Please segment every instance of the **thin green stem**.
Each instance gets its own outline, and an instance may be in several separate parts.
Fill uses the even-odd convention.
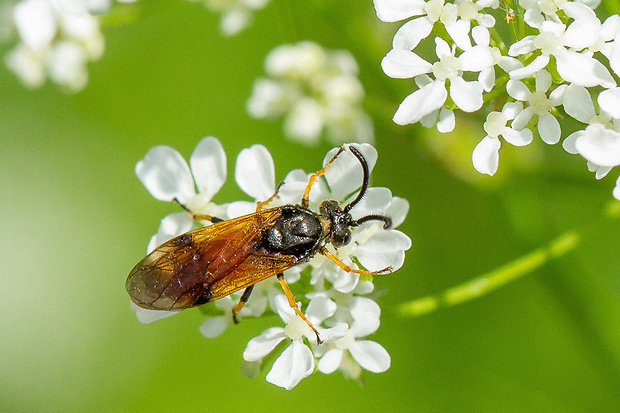
[[[442,307],[449,307],[469,301],[485,295],[494,290],[533,272],[554,259],[564,256],[578,246],[582,237],[576,230],[570,230],[555,238],[546,245],[527,254],[509,263],[457,286],[448,289],[439,294],[431,295],[401,304],[398,308],[400,314],[405,317],[414,317],[432,312]],[[605,208],[604,217],[617,219],[620,215],[620,203],[614,200]]]

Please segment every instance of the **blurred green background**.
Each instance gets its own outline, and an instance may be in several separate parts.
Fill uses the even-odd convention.
[[[400,101],[414,89],[411,81],[388,79],[379,66],[398,26],[379,22],[369,0],[286,2],[276,0],[255,15],[254,24],[235,38],[223,38],[217,30],[218,18],[200,4],[181,1],[143,1],[121,9],[132,18],[103,27],[107,47],[103,58],[89,66],[90,83],[84,91],[68,96],[51,83],[36,91],[27,90],[2,66],[0,73],[0,412],[109,411],[258,411],[287,412],[309,409],[328,412],[363,411],[480,412],[595,412],[618,411],[620,404],[620,221],[602,217],[616,177],[596,182],[581,159],[537,142],[525,148],[502,148],[499,173],[492,178],[478,175],[471,165],[471,151],[483,134],[481,117],[458,118],[456,132],[443,136],[417,126],[398,127],[390,119]],[[401,271],[374,280],[388,292],[381,298],[383,324],[373,337],[391,353],[392,367],[384,374],[365,373],[365,386],[336,375],[313,374],[289,392],[264,382],[264,374],[252,380],[241,376],[241,356],[247,342],[274,320],[247,320],[213,341],[200,336],[201,313],[195,309],[146,326],[137,323],[124,288],[125,277],[144,252],[163,215],[179,209],[153,199],[134,175],[134,164],[155,144],[169,144],[188,158],[199,139],[210,134],[221,139],[228,156],[229,179],[214,201],[225,202],[243,197],[232,177],[236,153],[256,142],[267,146],[275,160],[277,181],[294,168],[316,171],[330,145],[306,148],[282,138],[281,123],[250,120],[244,106],[255,78],[263,74],[263,57],[276,45],[310,39],[328,48],[348,48],[358,60],[367,94],[367,108],[375,122],[379,159],[373,175],[373,185],[389,187],[412,204],[409,216],[401,228],[414,242]],[[404,318],[397,313],[398,304],[455,286],[532,251],[571,228],[583,235],[577,249],[527,276],[474,301],[414,318]]]

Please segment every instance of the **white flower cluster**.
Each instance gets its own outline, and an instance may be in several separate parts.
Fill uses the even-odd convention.
[[[499,0],[456,0],[449,2],[442,0],[373,0],[378,16],[382,21],[393,22],[416,17],[402,25],[394,37],[392,48],[381,62],[384,72],[392,78],[414,78],[418,89],[404,99],[393,117],[397,124],[420,123],[427,127],[436,126],[440,132],[451,132],[455,126],[454,108],[467,112],[476,112],[482,108],[487,93],[489,99],[499,96],[504,107],[499,111],[489,111],[484,126],[486,135],[472,152],[473,165],[479,172],[492,175],[497,171],[501,139],[515,146],[523,146],[532,142],[535,131],[546,144],[556,144],[562,139],[562,132],[558,118],[568,116],[584,124],[584,128],[565,137],[562,145],[568,152],[582,155],[599,180],[620,163],[620,91],[615,80],[620,74],[620,17],[614,14],[601,23],[593,10],[601,2],[597,0],[519,0],[517,10],[504,10],[506,21],[522,19],[527,26],[527,34],[507,47],[496,28],[496,20],[491,14],[499,10]],[[434,38],[437,60],[429,62],[415,52],[416,47],[434,32],[445,33]],[[613,195],[620,200],[620,177]],[[496,93],[504,87],[507,93]]]
[[[110,5],[108,0],[22,0],[10,7],[6,8],[2,11],[10,15],[13,19],[3,19],[8,23],[12,23],[19,37],[18,45],[5,55],[5,62],[8,68],[15,72],[25,85],[35,88],[44,84],[47,78],[71,91],[78,91],[84,88],[88,80],[87,63],[99,59],[104,51],[104,40],[95,13],[106,12]]]
[[[264,8],[269,2],[269,0],[201,0],[210,11],[221,14],[220,21],[220,30],[223,35],[228,36],[234,36],[247,27],[251,23],[253,12]]]
[[[272,278],[256,284],[249,302],[238,315],[242,317],[260,317],[270,311],[280,316],[283,325],[269,328],[248,343],[243,355],[246,365],[258,365],[283,342],[289,343],[276,359],[266,377],[268,382],[290,389],[316,370],[328,374],[340,369],[347,377],[359,378],[363,368],[376,373],[386,371],[390,365],[390,356],[381,345],[365,338],[379,328],[380,306],[368,296],[374,289],[372,281],[367,277],[345,271],[322,255],[318,254],[313,259],[287,271],[284,276],[299,298],[308,303],[304,307],[306,316],[317,328],[324,343],[317,346],[315,334],[290,306],[278,282]],[[220,189],[226,178],[226,156],[217,138],[207,137],[199,143],[191,156],[189,166],[177,151],[167,146],[154,146],[136,166],[136,173],[145,186],[156,199],[167,201],[177,199],[194,213],[233,218],[256,211],[256,202],[240,201],[219,205],[212,203],[212,196]],[[346,264],[354,268],[360,264],[367,269],[380,269],[390,266],[395,270],[402,266],[406,251],[412,244],[406,235],[395,229],[384,230],[381,223],[368,224],[352,229],[351,243],[336,251],[331,245],[327,247]],[[255,200],[265,201],[276,191],[274,165],[269,151],[260,144],[240,151],[236,162],[235,179],[242,190]],[[310,193],[310,208],[315,211],[322,200],[329,199],[346,202],[361,185],[362,173],[359,162],[349,151],[345,151],[314,185]],[[408,201],[393,196],[388,188],[372,187],[351,212],[354,219],[370,214],[383,214],[392,217],[394,227],[403,222],[408,211]],[[298,204],[307,185],[309,174],[299,169],[289,172],[270,206]],[[167,215],[149,244],[149,251],[168,239],[192,229],[194,223],[188,211]],[[207,338],[218,337],[232,321],[232,308],[241,296],[237,293],[213,303],[221,310],[219,314],[208,318],[199,329]],[[176,313],[148,310],[134,306],[138,319],[145,324]],[[369,144],[355,144],[372,169],[377,159],[377,151]],[[336,148],[326,155],[324,165],[335,154]],[[297,282],[302,276],[309,277],[309,282]]]
[[[266,78],[260,78],[255,81],[252,94],[247,103],[247,109],[250,116],[262,119],[271,119],[284,117],[284,133],[288,138],[307,144],[315,144],[324,132],[328,140],[333,144],[338,145],[347,141],[366,142],[371,143],[375,140],[372,121],[362,107],[364,89],[358,78],[358,66],[352,55],[346,50],[326,50],[314,42],[305,41],[292,45],[280,45],[269,53],[265,61]]]

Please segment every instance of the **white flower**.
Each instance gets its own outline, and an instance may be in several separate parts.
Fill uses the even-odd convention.
[[[165,145],[157,146],[149,150],[143,159],[136,164],[136,174],[149,192],[158,200],[172,202],[177,201],[194,213],[199,214],[206,214],[218,217],[224,212],[222,208],[211,202],[212,197],[218,192],[226,179],[226,157],[220,142],[215,137],[206,137],[200,141],[194,150],[190,158],[190,166],[176,150]],[[188,230],[193,222],[192,216],[187,213],[174,213],[163,219],[160,229],[171,236],[178,235]],[[161,243],[166,239],[157,239]]]
[[[575,146],[578,152],[587,160],[597,165],[604,167],[614,167],[620,165],[620,133],[607,128],[600,124],[592,124],[587,127],[582,135],[576,139]]]
[[[521,79],[531,76],[548,65],[551,55],[555,58],[558,73],[565,81],[588,87],[599,85],[609,88],[616,85],[615,81],[603,64],[592,57],[590,53],[580,53],[579,51],[587,48],[598,42],[601,31],[601,24],[592,9],[582,4],[568,1],[562,8],[565,13],[574,20],[568,26],[558,21],[545,20],[539,13],[526,13],[525,20],[528,25],[538,30],[540,34],[527,36],[510,46],[508,55],[517,56],[536,52],[540,54],[527,66],[510,71],[511,79]]]
[[[618,88],[609,89],[600,93],[598,97],[599,114],[596,114],[595,108],[590,93],[585,87],[574,85],[568,85],[564,94],[564,101],[563,105],[566,113],[581,122],[591,125],[601,125],[605,128],[619,130],[620,124],[615,116],[613,118],[609,113],[617,114],[618,110]],[[566,151],[572,154],[580,153],[576,146],[576,141],[586,134],[586,130],[578,130],[570,135],[563,141],[562,145]],[[597,164],[591,159],[586,158],[588,161],[588,169],[595,173],[596,179],[601,179],[609,173],[613,166],[605,166]],[[592,131],[599,131],[598,127],[589,130]]]
[[[356,61],[349,52],[342,50],[333,51],[327,50],[312,42],[301,42],[294,45],[279,46],[270,52],[265,61],[265,67],[268,78],[260,78],[255,82],[252,94],[247,103],[247,111],[253,118],[270,119],[284,117],[284,132],[288,138],[309,144],[317,143],[324,131],[329,141],[335,144],[340,144],[348,140],[371,143],[374,139],[372,121],[362,108],[364,90],[358,78],[358,69]]]
[[[38,87],[42,85],[47,77],[58,84],[73,92],[83,89],[88,81],[88,74],[86,68],[88,62],[99,59],[103,53],[104,41],[97,18],[93,15],[93,11],[105,11],[109,5],[106,3],[90,2],[75,0],[56,1],[52,0],[22,0],[13,7],[13,21],[21,42],[5,56],[6,65],[16,73],[27,86]]]
[[[519,130],[514,128],[514,118],[524,110],[521,102],[508,102],[504,106],[501,112],[494,111],[489,113],[483,126],[487,134],[475,148],[472,154],[472,160],[474,168],[481,173],[492,175],[497,171],[499,158],[499,150],[501,146],[500,135],[509,143],[516,146],[522,146],[527,145],[531,142],[533,138],[531,130],[527,128],[523,128]],[[511,126],[507,126],[507,121],[512,121]]]
[[[304,336],[311,340],[316,340],[315,334],[305,322],[295,312],[289,305],[285,295],[278,295],[275,299],[277,310],[286,327],[272,327],[264,331],[261,335],[249,341],[243,355],[244,360],[252,362],[260,361],[275,349],[280,342],[286,339],[290,340],[290,344],[276,360],[266,377],[266,381],[289,390],[296,386],[302,379],[308,376],[314,371],[315,363],[312,351],[304,342]],[[333,315],[336,309],[336,304],[327,298],[317,296],[314,300],[320,300],[320,305],[313,305],[311,300],[305,315],[315,326],[320,324],[324,319]],[[347,330],[346,323],[330,328],[317,328],[324,343],[332,342],[344,336]]]
[[[234,36],[247,27],[252,22],[252,13],[265,7],[269,2],[269,0],[203,0],[207,9],[213,12],[221,13],[220,29],[222,33],[227,36]]]
[[[373,341],[359,339],[374,333],[380,325],[380,306],[370,298],[358,296],[353,294],[341,294],[334,292],[330,295],[336,303],[338,308],[332,319],[326,320],[326,324],[346,322],[350,326],[345,336],[331,343],[316,349],[315,353],[320,357],[318,364],[318,370],[326,374],[330,374],[339,368],[348,376],[354,378],[359,378],[361,373],[359,367],[375,373],[385,372],[390,367],[390,357],[386,350],[379,344]],[[372,291],[373,285],[369,282],[363,282],[354,292],[358,294],[364,294]]]
[[[483,103],[482,95],[483,88],[479,81],[465,81],[462,76],[467,67],[463,67],[463,62],[460,57],[455,56],[456,46],[450,47],[447,42],[436,36],[436,54],[440,60],[433,64],[429,63],[411,51],[400,49],[393,49],[386,55],[382,61],[383,70],[388,76],[396,78],[405,78],[414,77],[419,88],[403,100],[393,118],[394,122],[401,125],[418,122],[427,116],[437,118],[436,114],[443,106],[448,96],[446,81],[450,82],[450,96],[456,105],[465,112],[472,112],[481,108]],[[423,74],[431,73],[435,76],[434,80]],[[443,108],[448,111],[450,119],[454,116],[450,109]],[[441,133],[452,130],[440,128]]]
[[[506,86],[507,93],[517,101],[521,101],[527,104],[524,109],[515,115],[512,125],[515,129],[520,130],[524,128],[530,121],[533,117],[537,117],[537,122],[538,131],[543,141],[548,144],[554,144],[559,141],[561,133],[560,125],[557,119],[549,112],[555,107],[562,103],[562,94],[564,91],[564,87],[556,88],[547,98],[547,92],[552,84],[552,78],[548,71],[544,70],[540,70],[536,74],[535,92],[531,92],[526,84],[520,81],[511,79]]]

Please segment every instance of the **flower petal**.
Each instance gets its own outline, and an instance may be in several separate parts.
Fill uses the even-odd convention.
[[[467,71],[480,72],[480,71],[493,65],[493,57],[491,53],[491,49],[487,46],[476,45],[464,51],[459,57],[462,64],[462,70]]]
[[[402,223],[406,217],[409,210],[409,203],[406,199],[394,196],[389,206],[385,209],[385,214],[391,218],[393,227],[394,228],[398,227]]]
[[[218,139],[214,137],[206,137],[200,141],[194,150],[190,158],[190,167],[199,193],[204,194],[206,199],[210,200],[221,188],[227,177],[226,164],[226,156],[222,146]]]
[[[476,81],[466,81],[460,77],[454,77],[450,79],[450,95],[456,105],[462,110],[466,112],[472,112],[476,111],[482,107],[483,101],[482,95],[483,91],[482,85]]]
[[[269,151],[262,145],[256,144],[248,148],[242,150],[237,157],[235,169],[235,179],[240,188],[247,194],[256,200],[263,201],[267,199],[273,195],[275,191],[275,174],[273,160]]]
[[[152,310],[140,307],[132,301],[130,303],[132,309],[135,313],[138,321],[143,324],[148,324],[158,320],[170,317],[178,313],[178,311]]]
[[[168,146],[160,145],[152,148],[148,151],[144,158],[137,163],[135,170],[137,176],[147,189],[156,199],[164,201],[173,201],[175,198],[182,203],[195,194],[194,183],[189,167],[181,155],[174,149]]]
[[[424,16],[410,21],[404,24],[395,34],[393,39],[392,46],[395,49],[401,49],[411,51],[418,45],[420,41],[428,36],[432,30],[433,24],[428,18]]]
[[[462,20],[460,19],[455,22],[451,24],[446,24],[446,30],[457,46],[462,50],[466,50],[472,47],[470,37],[469,38],[471,24],[469,20]]]
[[[569,153],[572,154],[578,154],[578,152],[576,148],[575,143],[578,137],[582,135],[585,132],[582,130],[570,134],[562,143],[562,147]]]
[[[455,126],[455,116],[453,111],[444,107],[442,107],[439,112],[439,117],[437,121],[437,130],[441,133],[448,133],[454,130]]]
[[[300,340],[294,340],[283,352],[274,363],[270,371],[266,376],[266,380],[271,383],[289,390],[293,388],[304,378],[310,375],[314,369],[314,358],[311,350]]]
[[[336,303],[332,300],[324,293],[321,293],[314,296],[310,301],[307,307],[306,311],[306,315],[313,324],[320,324],[324,320],[332,316],[335,312],[337,308]]]
[[[543,141],[548,144],[554,144],[558,143],[561,135],[561,130],[560,125],[558,121],[554,116],[549,113],[539,116],[538,123],[538,131]]]
[[[381,345],[373,341],[363,340],[355,342],[349,350],[352,356],[361,367],[373,373],[380,373],[385,371],[390,368],[391,360],[389,354]]]
[[[523,146],[527,145],[531,143],[533,139],[533,133],[529,128],[525,128],[521,130],[516,130],[513,128],[506,127],[502,133],[502,135],[507,142],[515,146]]]
[[[522,82],[518,80],[512,80],[512,79],[507,82],[506,86],[506,90],[511,97],[517,100],[522,101],[526,101],[531,94],[531,92],[527,86]]]
[[[217,337],[223,333],[229,324],[229,317],[223,316],[214,316],[206,319],[203,323],[199,328],[200,333],[207,338],[213,338]]]
[[[562,8],[568,16],[572,17],[574,20],[568,27],[562,37],[563,42],[565,46],[578,50],[586,48],[593,45],[599,38],[601,33],[601,24],[594,11],[589,7],[578,2],[571,2],[564,5]]]
[[[616,119],[620,119],[620,88],[616,87],[611,89],[605,90],[600,93],[598,97],[598,101],[600,108],[606,112],[611,116]]]
[[[375,332],[378,328],[380,324],[380,318],[381,310],[379,305],[371,299],[357,296],[352,298],[349,309],[354,320],[350,328],[356,338],[364,337]]]
[[[487,136],[481,140],[474,149],[472,153],[472,160],[474,168],[479,172],[484,174],[493,175],[496,173],[498,167],[499,157],[499,151],[501,144],[500,140],[495,137]]]
[[[410,124],[418,121],[428,114],[442,107],[447,97],[447,91],[443,81],[433,81],[406,97],[400,105],[393,118],[394,122],[400,125]]]
[[[425,6],[425,1],[419,0],[373,0],[374,6],[379,19],[385,22],[394,22],[414,16],[425,14],[424,8]]]
[[[557,68],[558,72],[563,79],[574,84],[589,87],[600,85],[607,88],[616,86],[614,79],[602,63],[588,55],[566,50],[556,54]]]
[[[330,343],[341,339],[348,333],[349,329],[348,325],[345,323],[341,323],[331,328],[325,328],[317,327],[320,336],[324,343]],[[311,340],[314,339],[314,335],[310,336],[312,337],[307,337]]]
[[[413,52],[408,50],[394,48],[388,52],[386,56],[382,59],[381,64],[383,70],[388,77],[401,79],[411,78],[431,71],[431,64]]]
[[[620,200],[620,177],[619,177],[616,182],[616,186],[614,188],[612,193],[614,197],[618,200]]]
[[[588,123],[596,115],[593,103],[589,92],[585,87],[572,84],[570,84],[566,89],[564,94],[563,105],[567,114],[583,123]]]
[[[32,50],[48,45],[53,39],[57,31],[57,22],[53,8],[52,3],[42,0],[26,0],[18,3],[14,6],[13,13],[13,19],[21,40]]]
[[[397,230],[383,230],[381,229],[370,237],[364,244],[358,245],[355,251],[355,256],[361,263],[365,267],[375,270],[379,270],[391,266],[394,271],[402,266],[404,259],[404,251],[408,250],[411,246],[411,241],[409,237],[403,233]]]
[[[549,61],[549,56],[545,55],[540,55],[535,58],[531,63],[524,67],[518,68],[513,70],[509,72],[511,79],[522,79],[533,75],[537,72],[541,70],[546,67]]]
[[[601,166],[611,167],[620,165],[620,133],[607,129],[602,124],[592,124],[587,127],[584,134],[578,137],[575,143],[576,148],[581,155],[589,161]]]
[[[330,374],[337,370],[341,363],[344,352],[343,350],[334,348],[327,351],[318,361],[317,366],[319,371],[325,374]]]
[[[351,272],[347,272],[343,270],[339,270],[337,273],[337,277],[333,283],[333,288],[338,291],[345,294],[350,293],[356,287],[359,280],[359,274]]]
[[[373,187],[368,189],[365,195],[362,199],[351,212],[354,219],[357,219],[363,216],[371,214],[381,214],[392,200],[392,195],[390,189],[383,187]]]
[[[271,327],[264,331],[258,336],[249,341],[243,354],[244,361],[259,361],[269,354],[280,342],[286,338],[283,327]]]

